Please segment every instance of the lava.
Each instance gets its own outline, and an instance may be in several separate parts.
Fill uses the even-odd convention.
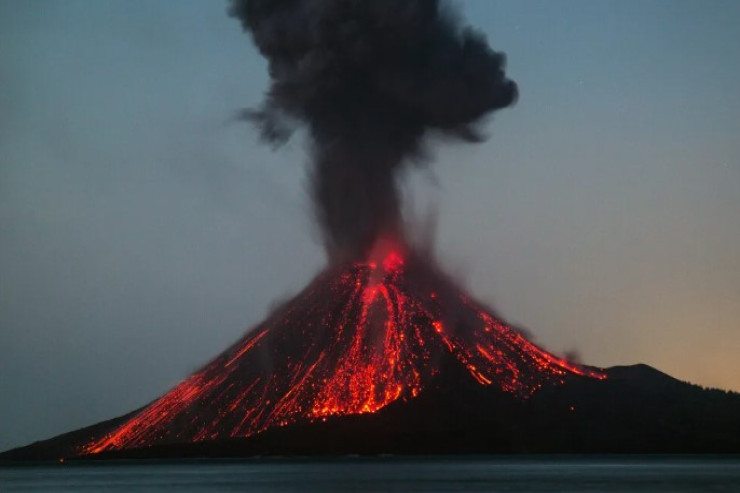
[[[79,449],[81,455],[157,444],[191,442],[251,436],[269,428],[351,414],[372,413],[399,399],[408,400],[418,396],[440,372],[438,363],[444,354],[451,354],[480,385],[496,388],[524,400],[543,386],[562,384],[569,375],[605,379],[601,370],[576,365],[545,352],[469,298],[450,281],[417,258],[387,242],[382,242],[368,261],[329,269],[318,276],[302,293],[218,357],[104,437],[94,437]]]

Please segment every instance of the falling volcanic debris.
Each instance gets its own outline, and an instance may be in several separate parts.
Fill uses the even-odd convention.
[[[181,443],[249,437],[271,428],[353,414],[373,413],[393,402],[413,399],[429,388],[441,372],[443,358],[456,362],[476,383],[523,400],[545,386],[558,385],[575,376],[605,378],[601,370],[572,364],[540,349],[464,293],[427,258],[412,251],[403,240],[395,175],[402,163],[421,157],[426,134],[437,132],[468,141],[481,139],[475,126],[488,112],[511,105],[517,96],[516,85],[504,76],[504,56],[491,50],[480,35],[457,24],[435,0],[235,0],[229,11],[250,31],[261,52],[268,58],[272,84],[262,109],[245,111],[243,116],[258,123],[265,138],[276,143],[288,138],[292,124],[305,124],[314,146],[312,191],[327,247],[329,265],[306,289],[218,357],[170,391],[105,434],[92,437],[76,450],[80,455],[172,443]]]

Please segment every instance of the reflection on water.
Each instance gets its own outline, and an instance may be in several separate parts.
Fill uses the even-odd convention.
[[[0,467],[0,491],[7,491],[238,491],[248,490],[271,491],[575,491],[740,491],[740,457],[665,457],[613,456],[597,458],[572,457],[406,458],[351,458],[331,460],[296,460],[248,459],[241,461],[198,461],[155,463],[96,464],[86,465],[67,463],[59,466],[15,467]]]

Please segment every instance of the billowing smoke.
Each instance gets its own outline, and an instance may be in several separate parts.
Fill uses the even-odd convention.
[[[341,258],[365,255],[378,235],[400,232],[399,195],[395,173],[403,164],[423,157],[423,140],[431,133],[471,142],[482,140],[476,126],[484,115],[512,104],[518,95],[516,85],[504,74],[505,56],[490,49],[482,35],[459,24],[439,0],[232,0],[230,11],[251,34],[261,53],[268,59],[271,85],[261,109],[245,111],[245,116],[259,124],[263,137],[276,145],[287,140],[295,123],[306,125],[313,146],[311,191],[330,257]]]

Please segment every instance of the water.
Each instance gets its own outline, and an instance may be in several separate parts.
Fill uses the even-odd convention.
[[[456,458],[351,458],[331,460],[297,460],[249,459],[241,461],[196,461],[151,463],[131,462],[120,464],[61,464],[57,466],[0,467],[0,491],[260,491],[575,491],[579,492],[628,491],[740,491],[740,457],[687,457],[613,456],[598,458],[559,457],[539,458],[530,457]]]

